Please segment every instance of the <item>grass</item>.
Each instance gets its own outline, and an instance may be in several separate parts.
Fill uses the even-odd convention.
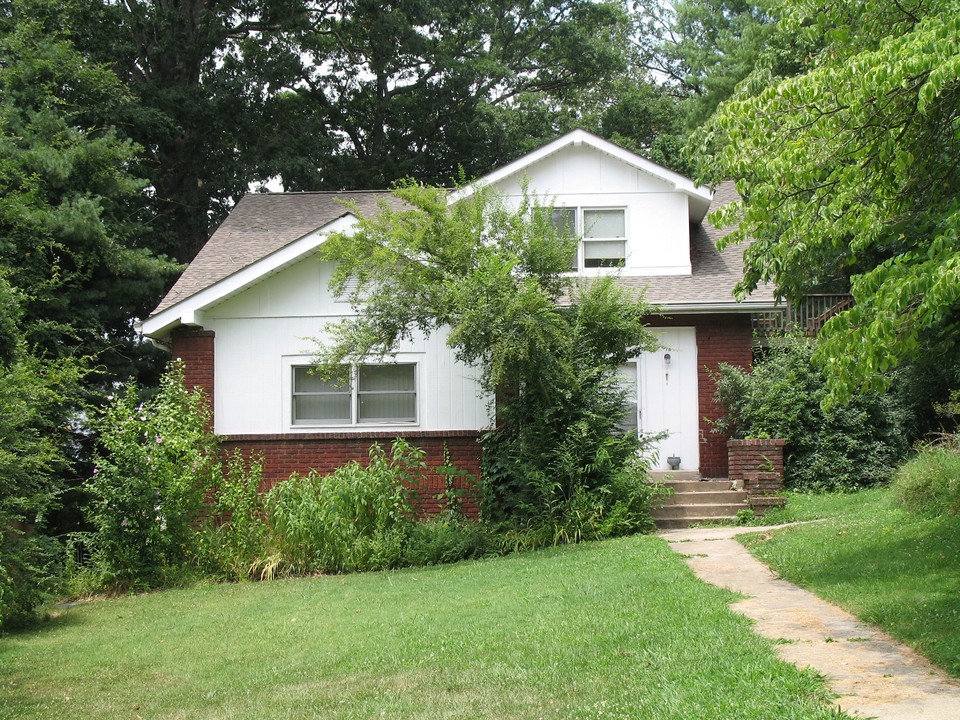
[[[487,718],[510,719],[558,718],[703,719],[811,719],[845,717],[830,711],[821,678],[775,659],[770,643],[751,633],[748,621],[727,608],[733,594],[702,584],[661,539],[645,536],[427,569],[192,588],[88,603],[71,608],[35,631],[0,638],[0,718]]]
[[[960,517],[953,515],[933,517],[910,513],[894,503],[890,489],[874,489],[847,495],[791,496],[790,504],[797,519],[828,518],[822,522],[776,531],[768,542],[754,535],[740,538],[752,552],[784,578],[809,589],[908,644],[955,677],[960,677]]]

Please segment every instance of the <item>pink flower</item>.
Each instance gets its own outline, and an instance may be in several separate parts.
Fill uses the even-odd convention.
[[[156,442],[157,444],[161,444],[163,441],[161,437],[160,436],[156,436]]]

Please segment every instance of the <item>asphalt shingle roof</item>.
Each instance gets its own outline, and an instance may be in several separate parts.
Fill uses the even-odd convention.
[[[303,237],[349,213],[340,201],[355,202],[364,214],[373,214],[384,201],[394,208],[403,205],[387,191],[356,191],[352,192],[252,193],[243,197],[197,255],[154,311],[155,315],[223,280]],[[733,288],[743,275],[743,246],[730,246],[720,253],[714,243],[729,231],[719,231],[706,221],[701,226],[691,226],[691,252],[692,276],[626,276],[618,279],[626,287],[646,290],[646,299],[651,303],[668,307],[672,305],[705,305],[734,302]],[[738,197],[731,181],[720,186],[715,193],[711,210]],[[760,287],[748,300],[772,302],[774,293],[770,287]]]
[[[228,277],[293,242],[327,225],[349,213],[340,201],[355,202],[364,214],[373,214],[381,201],[399,208],[400,202],[388,191],[265,193],[249,193],[241,199],[207,242],[154,311],[155,315]]]

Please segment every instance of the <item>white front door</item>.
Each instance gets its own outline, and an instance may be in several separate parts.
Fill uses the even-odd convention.
[[[637,361],[639,404],[639,429],[645,435],[665,434],[654,446],[657,454],[653,466],[655,470],[669,470],[668,457],[680,457],[679,470],[695,471],[699,469],[699,418],[696,329],[692,327],[650,328],[659,340],[662,347],[656,351],[644,353]]]

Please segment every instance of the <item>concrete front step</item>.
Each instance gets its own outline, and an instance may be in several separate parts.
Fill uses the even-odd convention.
[[[726,479],[700,480],[670,478],[664,483],[674,490],[674,494],[665,500],[663,506],[653,511],[653,518],[658,528],[665,529],[684,528],[697,523],[722,521],[735,519],[737,512],[749,508],[747,493],[741,490],[734,490],[731,481]]]
[[[678,481],[699,481],[701,477],[698,471],[671,471],[651,471],[647,474],[651,480],[663,483],[668,483]]]
[[[682,518],[734,518],[739,511],[750,507],[745,503],[732,503],[728,504],[709,504],[697,505],[693,504],[677,505],[666,505],[653,511],[654,519],[665,518],[677,519]]]
[[[697,494],[705,492],[730,491],[733,483],[729,480],[702,480],[700,481],[672,481],[664,482],[663,484],[674,490],[675,494]]]
[[[715,490],[692,493],[688,492],[677,492],[665,500],[664,504],[668,506],[694,504],[699,505],[722,504],[741,504],[747,501],[748,495],[745,491]]]

